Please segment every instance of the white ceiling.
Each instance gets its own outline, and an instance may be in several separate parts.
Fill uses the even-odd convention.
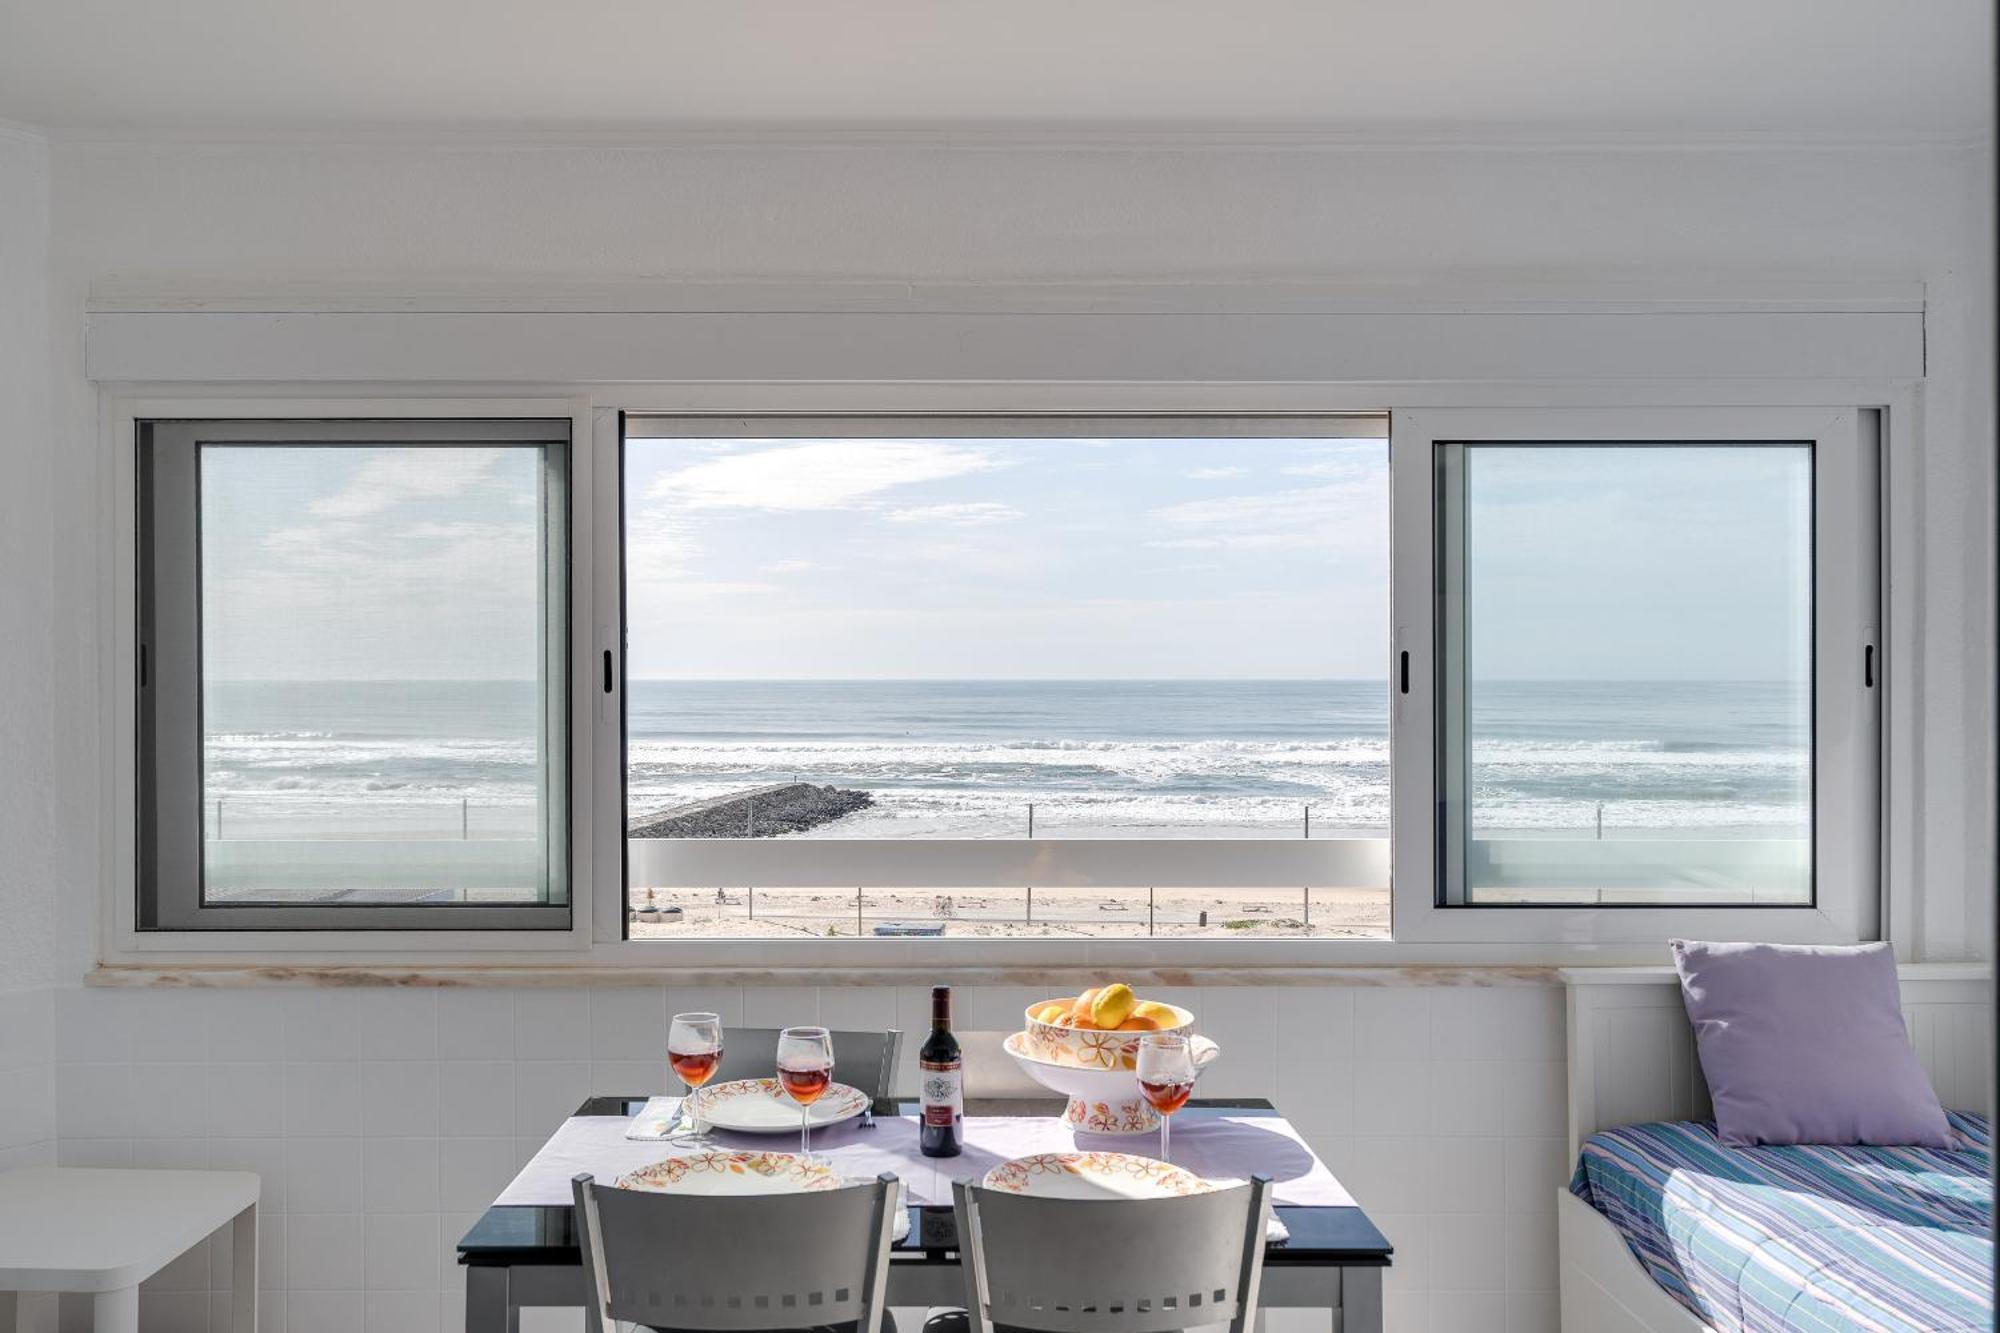
[[[1992,0],[98,0],[0,0],[0,118],[46,127],[218,131],[470,129],[575,133],[756,129],[1275,130],[1453,137],[1767,134],[1841,138],[1959,136],[1982,132],[1990,118]]]

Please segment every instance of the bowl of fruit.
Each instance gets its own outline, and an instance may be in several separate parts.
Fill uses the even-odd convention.
[[[1022,1032],[1009,1035],[1003,1048],[1032,1080],[1068,1099],[1062,1118],[1072,1129],[1111,1134],[1137,1134],[1157,1130],[1159,1115],[1145,1096],[1134,1069],[1059,1063],[1036,1058],[1027,1050],[1028,1033]],[[1193,1071],[1198,1075],[1220,1054],[1217,1043],[1198,1035],[1188,1036]]]
[[[1147,1032],[1190,1032],[1195,1015],[1180,1006],[1139,998],[1126,983],[1116,983],[1090,989],[1075,997],[1052,999],[1027,1007],[1022,1050],[1032,1058],[1054,1064],[1087,1069],[1129,1071],[1135,1068],[1140,1037]]]

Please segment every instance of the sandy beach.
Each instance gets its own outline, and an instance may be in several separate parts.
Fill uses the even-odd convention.
[[[1389,900],[1387,890],[1317,889],[1310,892],[1223,888],[1219,889],[1131,890],[960,890],[949,893],[885,890],[856,892],[802,889],[652,891],[655,908],[680,907],[680,919],[643,920],[648,891],[635,889],[631,897],[641,916],[629,925],[633,938],[853,937],[871,934],[879,924],[942,924],[946,938],[1060,937],[1119,938],[1154,936],[1297,937],[1360,938],[1388,934]]]

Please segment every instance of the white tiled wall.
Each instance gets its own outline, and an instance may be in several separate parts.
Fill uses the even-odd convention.
[[[56,1147],[54,1081],[52,1075],[53,993],[49,988],[0,992],[0,1170],[53,1162]]]
[[[264,1176],[263,1327],[276,1333],[425,1333],[462,1327],[462,1288],[452,1245],[544,1138],[588,1093],[661,1091],[665,1018],[676,1009],[714,1009],[729,1022],[920,1030],[929,1018],[927,990],[779,988],[124,991],[73,989],[42,993],[43,1031],[54,1025],[56,1152],[63,1163],[253,1168]],[[1553,1333],[1556,1323],[1553,1197],[1563,1177],[1561,993],[1553,988],[1314,987],[1155,991],[1193,1007],[1224,1053],[1203,1083],[1208,1095],[1269,1096],[1289,1115],[1398,1248],[1385,1291],[1391,1333]],[[143,1310],[148,1333],[227,1329],[227,1247],[216,1244],[147,1285]],[[1012,1030],[1035,991],[997,986],[960,994],[960,1027]],[[23,1097],[8,1071],[50,1060],[50,1042],[0,1034],[0,1109]],[[48,1124],[50,1108],[30,1104],[23,1124]]]

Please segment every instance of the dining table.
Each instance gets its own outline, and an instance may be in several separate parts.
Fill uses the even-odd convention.
[[[1267,1242],[1260,1306],[1328,1311],[1333,1333],[1381,1333],[1382,1279],[1393,1258],[1392,1245],[1273,1105],[1265,1099],[1196,1099],[1173,1117],[1170,1160],[1211,1179],[1262,1174],[1273,1179],[1273,1215],[1284,1235]],[[956,1158],[924,1158],[915,1149],[916,1102],[883,1100],[865,1117],[814,1131],[812,1152],[857,1179],[889,1168],[903,1181],[910,1227],[892,1248],[886,1299],[891,1307],[964,1306],[967,1292],[950,1196],[952,1180],[977,1179],[1021,1150],[1111,1151],[1157,1155],[1155,1134],[1113,1135],[1073,1131],[1062,1123],[1062,1098],[966,1099],[964,1153]],[[690,1149],[673,1143],[628,1141],[622,1128],[647,1105],[645,1096],[596,1096],[584,1102],[463,1236],[457,1247],[466,1282],[466,1333],[517,1333],[523,1307],[583,1307],[584,1285],[569,1179],[583,1169],[608,1183],[639,1165]],[[718,1132],[709,1147],[789,1150],[789,1143]]]

